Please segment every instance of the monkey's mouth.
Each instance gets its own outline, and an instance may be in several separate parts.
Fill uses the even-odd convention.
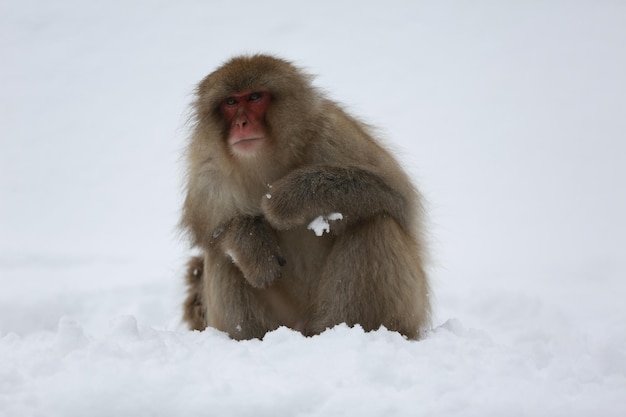
[[[255,138],[238,139],[232,142],[231,146],[235,150],[243,152],[247,152],[255,150],[259,147],[263,140],[263,137],[253,137]]]

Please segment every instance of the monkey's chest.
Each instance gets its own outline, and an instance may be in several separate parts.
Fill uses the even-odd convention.
[[[287,285],[293,284],[302,287],[308,287],[312,280],[314,283],[324,267],[325,262],[336,238],[332,235],[326,234],[322,236],[316,236],[314,232],[304,227],[286,231],[282,231],[278,233],[279,246],[286,261],[284,268],[283,279]]]

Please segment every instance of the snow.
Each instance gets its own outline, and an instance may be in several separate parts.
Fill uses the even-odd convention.
[[[103,2],[21,0],[0,2],[0,416],[354,415],[367,416],[626,416],[626,177],[626,5],[613,1],[492,2],[488,1],[293,2],[267,0],[263,2],[110,0]],[[232,55],[259,51],[276,53],[318,74],[315,83],[361,118],[375,125],[407,168],[427,200],[435,327],[425,339],[415,343],[383,329],[369,333],[340,326],[310,339],[282,327],[259,341],[234,342],[218,331],[190,332],[181,324],[184,267],[189,251],[176,228],[182,199],[183,153],[194,84]]]
[[[224,253],[231,259],[232,263],[237,264],[238,262],[236,256],[232,251],[228,250]]]
[[[322,236],[324,232],[329,233],[330,231],[330,226],[329,221],[335,221],[343,219],[343,215],[340,213],[331,213],[327,215],[322,215],[315,218],[307,227],[308,229],[313,231],[317,237]]]

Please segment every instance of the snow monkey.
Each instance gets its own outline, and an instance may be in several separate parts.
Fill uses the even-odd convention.
[[[400,165],[364,125],[313,86],[309,75],[288,61],[265,55],[234,57],[199,83],[193,109],[195,118],[187,153],[188,163],[186,191],[181,226],[202,254],[189,260],[187,275],[188,294],[184,306],[184,319],[192,329],[201,330],[210,326],[226,332],[235,340],[261,338],[269,331],[284,325],[308,335],[314,335],[340,323],[362,326],[366,332],[384,326],[413,340],[430,324],[429,284],[425,272],[420,220],[422,210],[419,195]]]

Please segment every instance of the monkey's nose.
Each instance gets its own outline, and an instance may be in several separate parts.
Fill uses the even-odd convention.
[[[248,123],[247,119],[245,118],[240,118],[236,120],[235,124],[237,128],[241,128],[245,127]]]

